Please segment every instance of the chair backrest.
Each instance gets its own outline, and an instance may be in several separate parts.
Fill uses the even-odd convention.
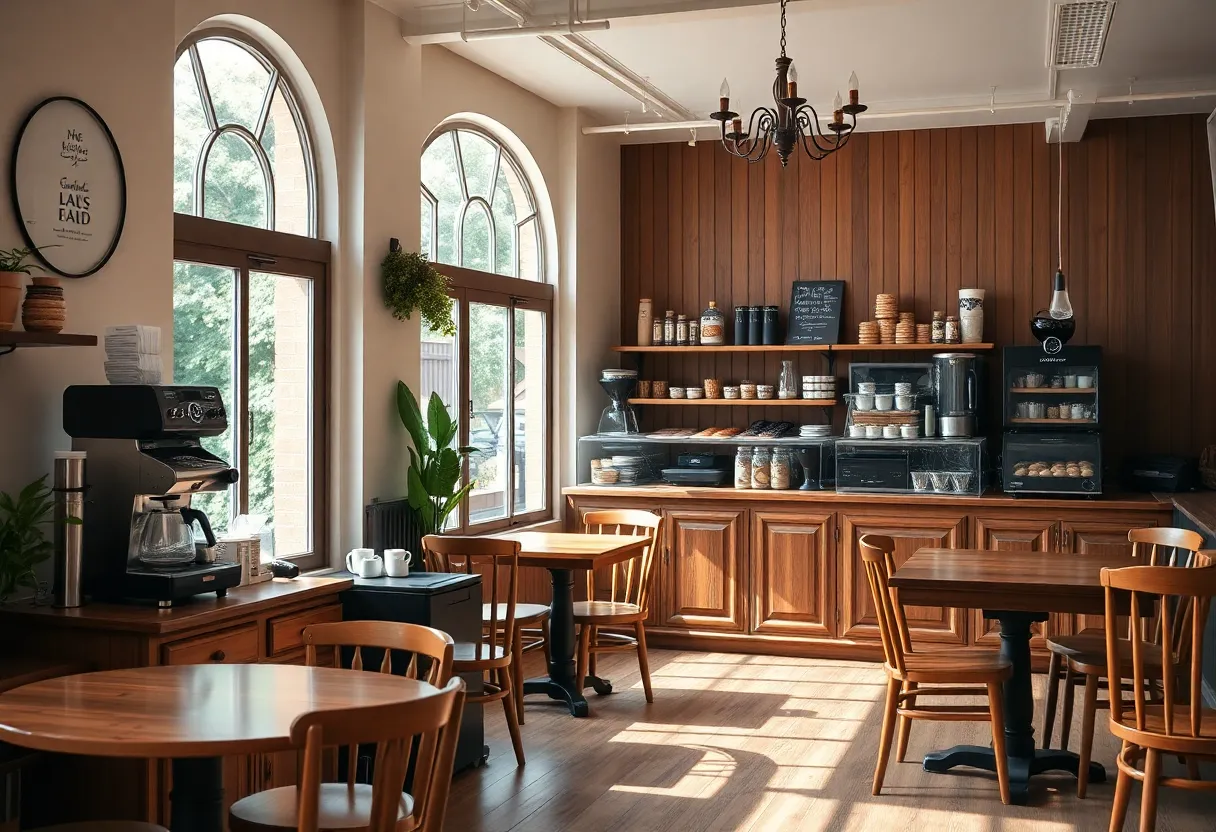
[[[1130,530],[1127,537],[1132,545],[1132,557],[1143,558],[1148,565],[1159,566],[1187,566],[1191,555],[1202,547],[1203,537],[1197,533],[1186,529],[1166,527],[1150,527]]]
[[[509,654],[514,634],[520,544],[515,541],[485,537],[429,535],[423,538],[423,548],[427,566],[431,571],[481,574],[483,579],[483,605],[488,604],[487,613],[483,616],[482,639],[492,657],[497,646]]]
[[[886,663],[900,673],[905,671],[905,654],[912,651],[910,635],[902,606],[899,602],[897,591],[890,586],[890,578],[896,567],[894,559],[895,541],[889,536],[868,534],[861,537],[859,543],[868,581],[875,604],[880,634]]]
[[[1102,570],[1101,581],[1105,589],[1106,638],[1108,668],[1124,667],[1116,628],[1118,594],[1130,595],[1130,638],[1131,668],[1123,668],[1122,675],[1131,677],[1132,708],[1121,696],[1111,697],[1111,721],[1145,732],[1177,737],[1200,737],[1203,732],[1203,697],[1201,669],[1204,631],[1212,598],[1216,595],[1216,569],[1208,552],[1196,557],[1196,568],[1185,570],[1164,566],[1139,566]],[[1156,704],[1153,699],[1155,687],[1146,681],[1161,680],[1160,688],[1164,705],[1162,730],[1148,730],[1148,709]],[[1163,621],[1160,645],[1144,637],[1145,612],[1154,602]],[[1180,670],[1185,670],[1187,695],[1180,700],[1176,688]],[[1146,660],[1151,656],[1160,658],[1160,671],[1150,664],[1146,672]],[[1175,704],[1183,704],[1190,716],[1176,717]],[[1184,655],[1188,658],[1179,662],[1179,655]]]
[[[647,610],[651,580],[656,552],[662,544],[663,517],[637,508],[625,510],[599,510],[586,512],[583,523],[588,534],[649,535],[650,543],[635,558],[610,566],[610,601],[635,604],[643,611]],[[587,591],[589,600],[596,599],[595,575],[593,571],[587,571]]]
[[[323,752],[326,747],[376,742],[378,747],[372,791],[372,805],[367,832],[393,832],[397,827],[397,813],[412,753],[416,753],[412,788],[414,829],[424,832],[440,832],[443,825],[465,695],[465,684],[459,677],[451,679],[443,689],[423,698],[382,705],[317,711],[299,716],[291,726],[291,742],[303,750],[304,762],[298,795],[298,832],[317,832]]]

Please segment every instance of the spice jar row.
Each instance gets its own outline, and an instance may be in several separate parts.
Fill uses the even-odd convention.
[[[788,449],[778,447],[770,449],[762,446],[739,446],[736,455],[734,484],[736,489],[773,490],[788,490],[791,486],[791,472],[792,456]]]
[[[727,344],[725,316],[713,300],[699,316],[679,314],[674,310],[666,310],[662,318],[656,317],[652,299],[644,298],[639,301],[637,341],[639,346],[722,346]],[[778,306],[738,306],[735,311],[733,345],[776,345],[782,343],[779,323],[780,315]]]

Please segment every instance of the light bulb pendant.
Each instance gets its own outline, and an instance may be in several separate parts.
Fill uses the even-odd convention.
[[[730,87],[727,79],[724,77],[721,84],[720,89],[720,97],[725,98],[730,98]]]
[[[843,104],[841,96],[839,92],[837,92],[834,98],[832,103],[832,107],[833,111],[841,110]]]
[[[851,92],[856,91],[859,89],[858,77],[855,71],[851,73],[848,82],[848,88]]]
[[[792,61],[787,72],[787,81],[794,83],[798,82],[798,75],[795,64]]]

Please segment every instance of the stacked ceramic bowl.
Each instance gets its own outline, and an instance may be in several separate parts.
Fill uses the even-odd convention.
[[[837,382],[835,376],[818,376],[808,375],[802,377],[802,398],[823,400],[836,398],[837,392]]]
[[[645,457],[641,456],[621,455],[613,455],[611,459],[611,466],[619,473],[619,484],[631,484],[636,483],[645,463]]]
[[[813,425],[804,425],[800,426],[799,434],[800,438],[821,438],[830,437],[832,432],[832,424],[815,424]]]

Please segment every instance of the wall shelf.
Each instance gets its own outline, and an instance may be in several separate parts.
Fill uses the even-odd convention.
[[[758,407],[781,406],[810,406],[831,407],[837,404],[836,399],[683,399],[661,398],[631,398],[627,401],[633,405],[668,405],[691,406],[735,406]]]
[[[1011,418],[1008,422],[1018,424],[1043,424],[1054,425],[1064,427],[1083,424],[1088,425],[1097,424],[1094,419],[1028,418]]]
[[[913,352],[972,351],[986,351],[994,349],[994,343],[976,343],[972,344],[890,344],[868,345],[857,344],[783,345],[736,345],[714,346],[613,346],[612,350],[619,353],[698,354],[711,353],[732,354],[736,353],[845,352],[891,352],[902,351]]]
[[[1045,388],[1042,387],[1038,388],[1010,388],[1010,393],[1027,394],[1067,395],[1074,394],[1092,394],[1097,392],[1096,388]]]
[[[0,331],[0,356],[9,353],[20,347],[96,346],[98,342],[97,336],[91,335],[44,332],[12,331]]]

